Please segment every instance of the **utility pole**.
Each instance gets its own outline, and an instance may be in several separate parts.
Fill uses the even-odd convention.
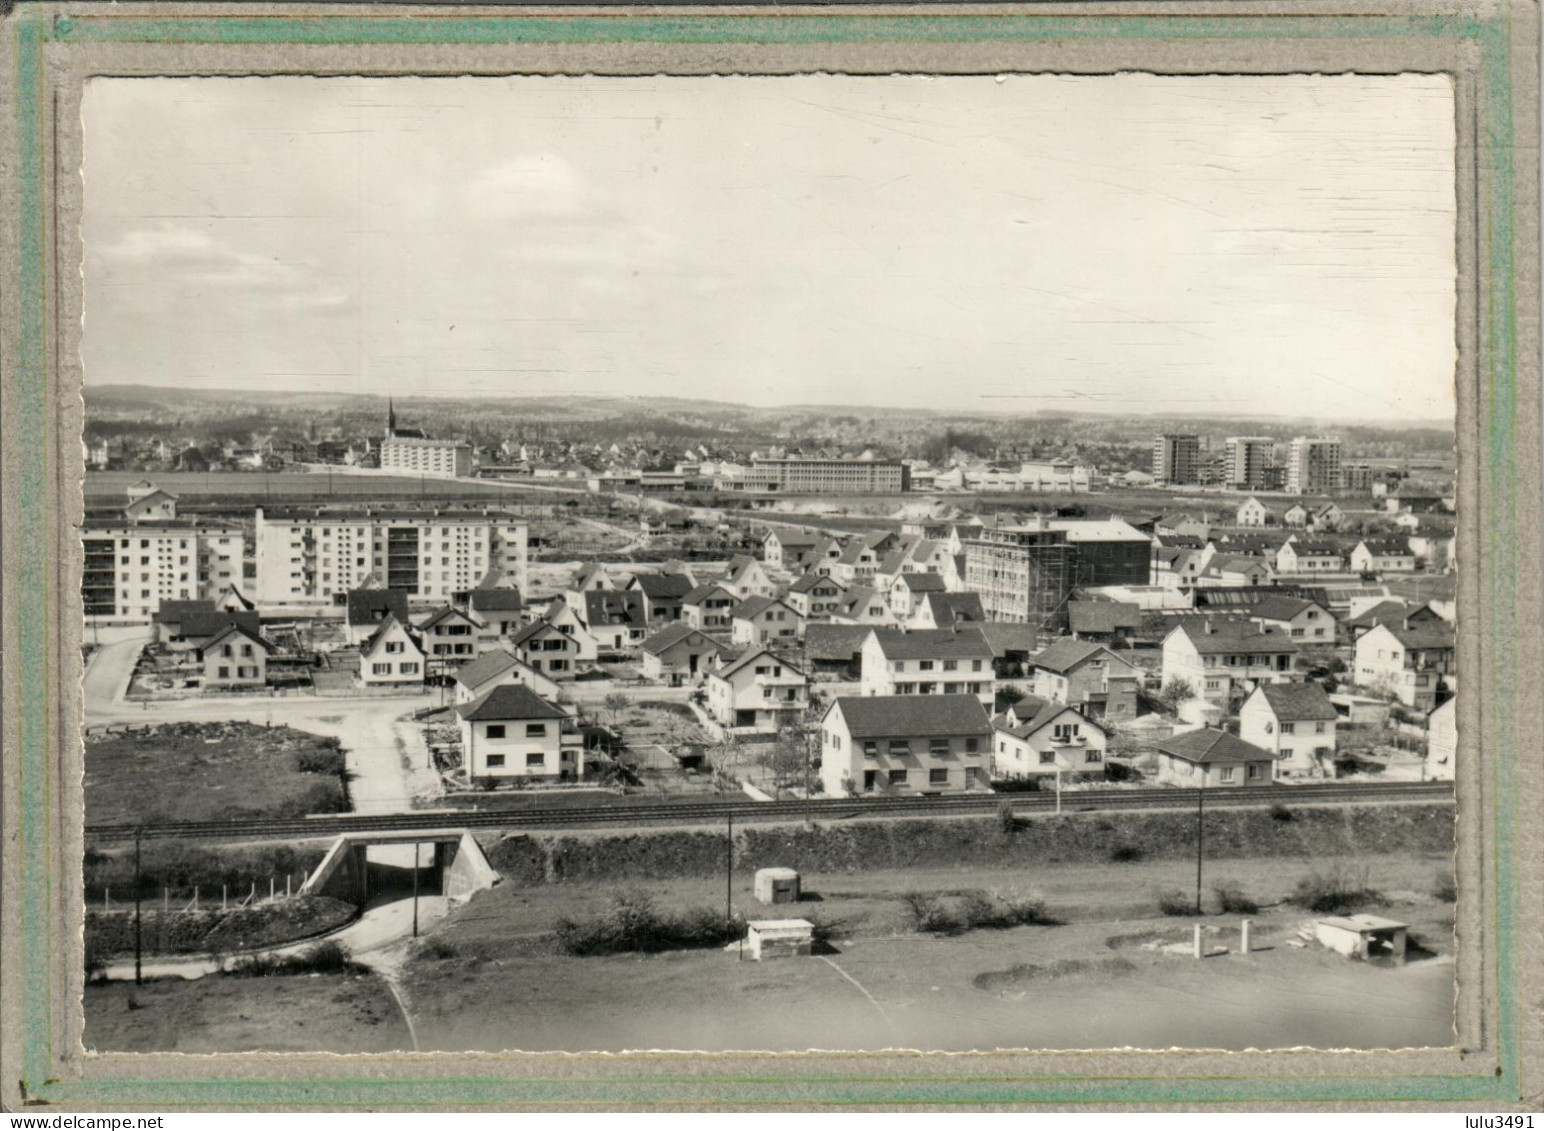
[[[1202,914],[1202,875],[1204,848],[1204,776],[1205,770],[1203,765],[1202,770],[1203,774],[1201,786],[1197,791],[1197,847],[1196,870],[1196,914]]]
[[[727,814],[728,826],[726,845],[726,926],[732,925],[732,868],[733,846],[733,815],[732,810]]]
[[[135,828],[135,867],[134,896],[135,900],[134,923],[135,973],[135,985],[142,985],[142,937],[141,892],[142,873],[141,868],[141,829]]]
[[[420,844],[415,841],[412,874],[413,900],[413,918],[412,937],[416,939],[419,933],[419,880]]]

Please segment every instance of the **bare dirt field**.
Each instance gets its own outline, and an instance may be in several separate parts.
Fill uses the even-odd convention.
[[[614,885],[502,886],[482,894],[440,926],[405,972],[408,1001],[423,1049],[532,1050],[906,1048],[963,1050],[1020,1047],[1403,1047],[1448,1045],[1452,1038],[1452,907],[1433,893],[1449,859],[1388,856],[1366,860],[1366,884],[1382,894],[1368,909],[1409,923],[1421,944],[1410,964],[1399,969],[1349,962],[1316,947],[1289,945],[1314,914],[1282,900],[1319,861],[1267,859],[1210,863],[1206,875],[1208,908],[1212,882],[1228,880],[1263,905],[1252,915],[1256,953],[1237,954],[1240,915],[1173,918],[1156,912],[1157,893],[1194,886],[1194,868],[1175,861],[1051,866],[1024,873],[959,869],[805,876],[806,902],[766,907],[753,900],[749,874],[733,878],[734,910],[750,918],[804,916],[831,929],[833,946],[814,957],[757,964],[717,950],[575,958],[558,953],[550,932],[558,916],[585,917],[602,909]],[[951,937],[916,933],[903,899],[907,892],[1038,891],[1058,925],[975,930]],[[725,905],[723,880],[686,880],[642,885],[665,910]],[[1158,944],[1188,940],[1197,922],[1206,926],[1208,946],[1231,952],[1201,961],[1165,953]]]
[[[372,974],[318,974],[269,977],[210,976],[191,982],[179,978],[153,981],[137,987],[128,981],[87,985],[84,997],[86,1046],[100,1051],[171,1052],[198,1054],[247,1051],[364,1053],[406,1050],[412,1047],[407,1025],[387,986]]]

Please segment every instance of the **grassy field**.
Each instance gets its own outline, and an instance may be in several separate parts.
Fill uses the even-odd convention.
[[[813,958],[757,964],[717,949],[577,958],[560,954],[550,931],[557,918],[594,915],[616,889],[598,884],[525,889],[503,886],[482,893],[438,928],[405,969],[406,994],[423,1049],[532,1050],[905,1048],[938,1049],[1137,1047],[1394,1047],[1449,1044],[1452,1038],[1452,906],[1435,893],[1449,857],[1396,855],[1364,859],[1366,884],[1382,893],[1367,908],[1410,923],[1422,943],[1410,965],[1398,970],[1355,964],[1293,940],[1313,914],[1286,900],[1299,879],[1327,861],[1237,860],[1210,864],[1206,883],[1228,881],[1262,904],[1252,918],[1256,953],[1193,961],[1159,949],[1188,940],[1195,924],[1202,924],[1209,948],[1237,948],[1238,915],[1171,918],[1157,912],[1157,894],[1195,881],[1193,867],[1176,861],[1066,864],[1019,870],[947,869],[805,876],[805,902],[771,907],[755,902],[749,873],[733,879],[734,911],[750,919],[801,916],[824,924],[834,941]],[[918,933],[906,905],[909,893],[984,890],[1039,893],[1057,925],[975,930],[951,936]],[[648,889],[665,912],[725,905],[721,879],[652,883]]]
[[[130,983],[88,984],[84,992],[85,1046],[100,1051],[166,1052],[197,1054],[258,1051],[285,1052],[379,1053],[412,1049],[408,1027],[387,986],[372,974],[325,974],[260,978],[211,976],[194,981],[171,979],[153,981],[137,987]]]
[[[342,780],[344,758],[335,741],[286,727],[265,727],[243,722],[166,724],[132,732],[90,737],[86,744],[85,796],[87,824],[151,823],[286,816],[343,811],[347,806]]]

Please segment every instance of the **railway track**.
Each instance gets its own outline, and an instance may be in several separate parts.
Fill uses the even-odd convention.
[[[960,816],[993,812],[1007,799],[1018,814],[1054,812],[1058,805],[1054,792],[1036,793],[916,798],[827,799],[763,802],[732,799],[674,804],[601,805],[499,810],[430,811],[380,815],[334,814],[297,818],[131,825],[86,825],[85,836],[95,842],[159,839],[243,840],[329,837],[341,834],[444,829],[586,828],[670,824],[746,823],[798,820],[841,820],[872,817]],[[1207,808],[1263,806],[1276,804],[1313,805],[1387,801],[1448,801],[1454,796],[1452,783],[1410,783],[1365,785],[1265,786],[1207,790],[1204,804]],[[1127,809],[1194,809],[1198,803],[1198,790],[1146,789],[1065,791],[1060,805],[1063,812],[1111,812]]]

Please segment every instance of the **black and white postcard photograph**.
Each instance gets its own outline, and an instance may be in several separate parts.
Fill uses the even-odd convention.
[[[84,1048],[102,1053],[1442,1049],[1455,1045],[1455,787],[1468,674],[1456,664],[1460,570],[1457,92],[1446,74],[1130,74],[94,77],[80,99],[84,516],[78,530],[84,760]]]

